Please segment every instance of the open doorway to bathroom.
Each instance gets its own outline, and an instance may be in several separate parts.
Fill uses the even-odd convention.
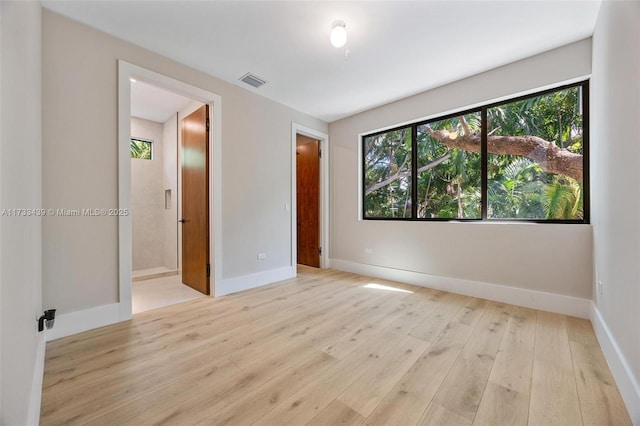
[[[183,284],[182,264],[181,193],[182,188],[181,167],[182,124],[183,120],[202,107],[202,103],[145,82],[131,81],[131,211],[132,233],[132,314],[198,298],[205,295]]]

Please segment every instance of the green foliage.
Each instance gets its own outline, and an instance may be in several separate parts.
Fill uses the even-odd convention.
[[[439,141],[428,134],[425,126],[419,126],[417,133],[418,170],[431,164],[448,155],[449,158],[435,166],[418,173],[418,206],[417,210],[419,218],[481,218],[480,172],[481,168],[480,154],[465,151],[458,149],[449,149]],[[427,124],[433,130],[446,130],[451,137],[463,136],[465,132],[460,119],[456,117]],[[476,133],[480,131],[480,113],[475,113],[464,116],[471,132]]]
[[[430,129],[445,131],[452,140],[465,136],[465,128],[459,116],[417,126],[417,210],[419,218],[481,218],[481,157],[479,153],[449,148],[428,134],[427,125]],[[487,161],[488,175],[488,217],[499,219],[581,219],[583,215],[583,202],[582,183],[568,177],[544,172],[538,164],[523,156],[489,154]],[[501,105],[487,109],[487,134],[498,136],[515,136],[534,135],[577,154],[583,154],[582,113],[580,109],[581,89],[577,87]],[[367,137],[364,141],[364,159],[365,217],[411,217],[411,126],[402,129]],[[481,134],[481,117],[478,111],[464,116],[469,132],[475,135]]]
[[[130,151],[131,153],[131,158],[151,160],[152,158],[152,142],[135,139],[131,139],[130,143],[131,145]]]
[[[513,136],[534,135],[553,143],[562,148],[566,148],[573,152],[582,154],[582,114],[580,106],[581,90],[576,87],[514,102],[487,109],[488,121],[488,130],[490,134],[506,136]]]
[[[547,219],[570,219],[583,216],[583,208],[582,185],[578,184],[575,180],[570,179],[566,182],[562,182],[561,179],[556,179],[554,182],[546,187],[546,196],[544,200],[544,206]]]
[[[493,218],[516,219],[579,219],[583,218],[582,201],[582,191],[574,189],[582,185],[571,178],[543,172],[538,165],[525,157],[500,155],[489,155],[488,164],[488,217]],[[572,88],[545,95],[534,97],[488,109],[488,133],[497,136],[513,136],[534,135],[581,155],[583,150],[582,127],[582,114],[580,110],[580,88]],[[567,194],[574,194],[573,204],[569,208],[570,201]]]
[[[511,219],[516,218],[545,219],[540,206],[542,201],[540,194],[544,191],[544,179],[545,175],[536,164],[526,158],[515,156],[504,156],[490,155],[489,161],[490,165],[488,176],[488,216],[492,218]]]
[[[365,213],[367,217],[411,217],[411,211],[411,128],[406,128],[364,138],[364,147],[365,175],[365,188],[371,188],[377,184],[383,183],[393,176],[400,176],[396,179],[368,193],[365,198]]]

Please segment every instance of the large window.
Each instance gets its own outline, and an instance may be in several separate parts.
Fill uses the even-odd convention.
[[[588,223],[588,81],[535,94],[364,136],[362,140],[363,176],[363,218],[368,219],[441,220],[524,220],[532,221]]]

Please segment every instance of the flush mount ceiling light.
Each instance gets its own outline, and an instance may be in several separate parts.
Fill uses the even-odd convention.
[[[342,21],[335,21],[332,25],[332,29],[330,35],[330,41],[333,46],[337,48],[343,47],[346,43],[347,39],[346,24]]]

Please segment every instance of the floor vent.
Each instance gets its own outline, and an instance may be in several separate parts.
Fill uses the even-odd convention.
[[[255,88],[258,88],[266,83],[266,81],[259,77],[251,73],[246,73],[246,74],[242,76],[239,80]]]

